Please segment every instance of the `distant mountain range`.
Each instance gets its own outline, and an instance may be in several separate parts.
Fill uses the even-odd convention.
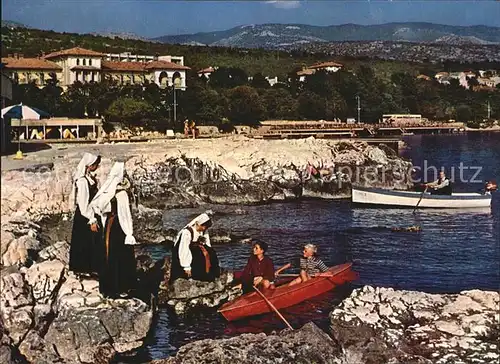
[[[5,20],[1,20],[1,25],[2,27],[17,28],[29,28],[29,27],[21,23],[13,21]]]
[[[116,37],[122,39],[139,40],[146,41],[159,42],[143,37],[131,32],[95,32],[90,34],[100,36],[111,38],[115,38]]]
[[[487,26],[455,26],[426,23],[392,23],[377,25],[362,25],[350,24],[326,26],[316,26],[300,24],[277,24],[245,25],[222,31],[206,32],[191,34],[162,36],[153,39],[162,43],[196,45],[219,46],[250,48],[300,48],[305,45],[315,43],[354,41],[382,41],[432,43],[455,45],[473,44],[477,45],[500,44],[500,28]]]

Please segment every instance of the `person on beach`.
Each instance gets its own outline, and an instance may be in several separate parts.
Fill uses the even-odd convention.
[[[266,255],[265,255],[268,249],[268,245],[264,242],[260,242],[253,243],[252,254],[247,263],[240,277],[241,282],[241,287],[243,288],[243,292],[248,292],[252,291],[254,286],[260,289],[265,289],[274,288],[273,282],[275,277],[274,269],[274,265],[271,259]]]
[[[190,124],[190,129],[192,134],[192,138],[195,139],[196,139],[197,134],[198,130],[196,126],[196,124],[194,120],[192,120]]]
[[[135,287],[136,279],[136,263],[134,251],[134,247],[137,243],[133,233],[133,223],[131,215],[129,194],[132,190],[132,185],[125,171],[124,162],[116,162],[113,166],[106,181],[91,202],[91,206],[101,218],[104,229],[104,236],[99,256],[103,257],[99,272],[99,289],[101,294],[108,298],[129,297],[131,292]]]
[[[308,161],[308,163],[306,167],[306,177],[305,179],[306,181],[312,179],[313,177],[319,180],[321,180],[322,177],[320,172],[313,164]]]
[[[299,258],[300,273],[298,277],[289,283],[290,286],[305,282],[311,279],[314,275],[328,271],[328,268],[322,260],[317,257],[317,249],[316,245],[312,244],[305,244],[302,257]],[[276,275],[278,275],[283,270],[290,268],[293,264],[289,263],[277,270]]]
[[[213,281],[220,276],[220,270],[218,258],[215,251],[211,246],[208,230],[212,226],[212,221],[208,213],[203,213],[198,216],[180,230],[176,238],[172,252],[172,257],[170,281],[171,283],[177,279],[181,278],[198,280],[203,281]]]
[[[496,191],[498,187],[496,182],[494,181],[488,181],[485,185],[485,194],[491,194],[491,192]]]
[[[97,250],[100,244],[102,229],[97,218],[97,216],[89,205],[96,194],[98,190],[98,182],[96,178],[95,173],[101,161],[101,157],[90,153],[85,153],[79,163],[73,176],[72,191],[70,196],[71,204],[76,207],[74,215],[69,256],[69,270],[72,271],[81,278],[88,278],[97,273],[99,265]]]
[[[440,171],[439,173],[439,177],[436,181],[429,183],[428,183],[424,186],[432,188],[431,193],[431,194],[438,195],[451,195],[452,193],[452,188],[450,180],[447,178],[444,171]]]

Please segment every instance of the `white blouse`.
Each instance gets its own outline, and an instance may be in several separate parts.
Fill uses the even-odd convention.
[[[117,213],[120,226],[125,234],[126,235],[125,240],[125,245],[134,245],[138,244],[133,234],[133,222],[130,209],[129,198],[127,192],[122,190],[122,191],[117,192],[115,196],[117,201]]]
[[[90,207],[89,198],[89,193],[90,195],[88,184],[89,183],[92,185],[96,183],[93,179],[86,176],[80,178],[76,181],[77,191],[77,196],[76,201],[82,215],[89,220],[88,224],[93,224],[97,222],[95,217],[94,210]]]
[[[201,235],[205,240],[204,245],[211,247],[210,238],[208,232],[201,233],[196,230],[195,227],[191,227],[193,234],[193,240],[191,240],[191,234],[187,228],[184,228],[181,233],[178,252],[180,264],[182,268],[186,271],[191,270],[192,256],[190,249],[190,245],[191,241],[198,241]]]

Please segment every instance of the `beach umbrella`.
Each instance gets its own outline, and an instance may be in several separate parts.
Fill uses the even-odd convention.
[[[15,118],[20,119],[20,127],[22,119],[32,119],[39,120],[45,117],[50,117],[49,113],[48,113],[40,109],[21,104],[9,106],[1,110],[1,118]],[[22,153],[20,147],[20,135],[18,135],[18,150],[16,155],[16,159],[22,159]]]
[[[39,120],[44,117],[49,117],[50,115],[46,112],[37,108],[32,107],[25,105],[20,104],[9,106],[1,110],[1,117],[3,118],[5,117],[21,119],[32,119]]]

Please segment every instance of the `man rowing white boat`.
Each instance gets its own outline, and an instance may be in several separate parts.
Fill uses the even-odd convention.
[[[447,178],[444,171],[440,171],[439,174],[439,178],[435,181],[427,184],[424,186],[432,188],[431,194],[438,195],[452,195],[452,188],[450,180]]]

